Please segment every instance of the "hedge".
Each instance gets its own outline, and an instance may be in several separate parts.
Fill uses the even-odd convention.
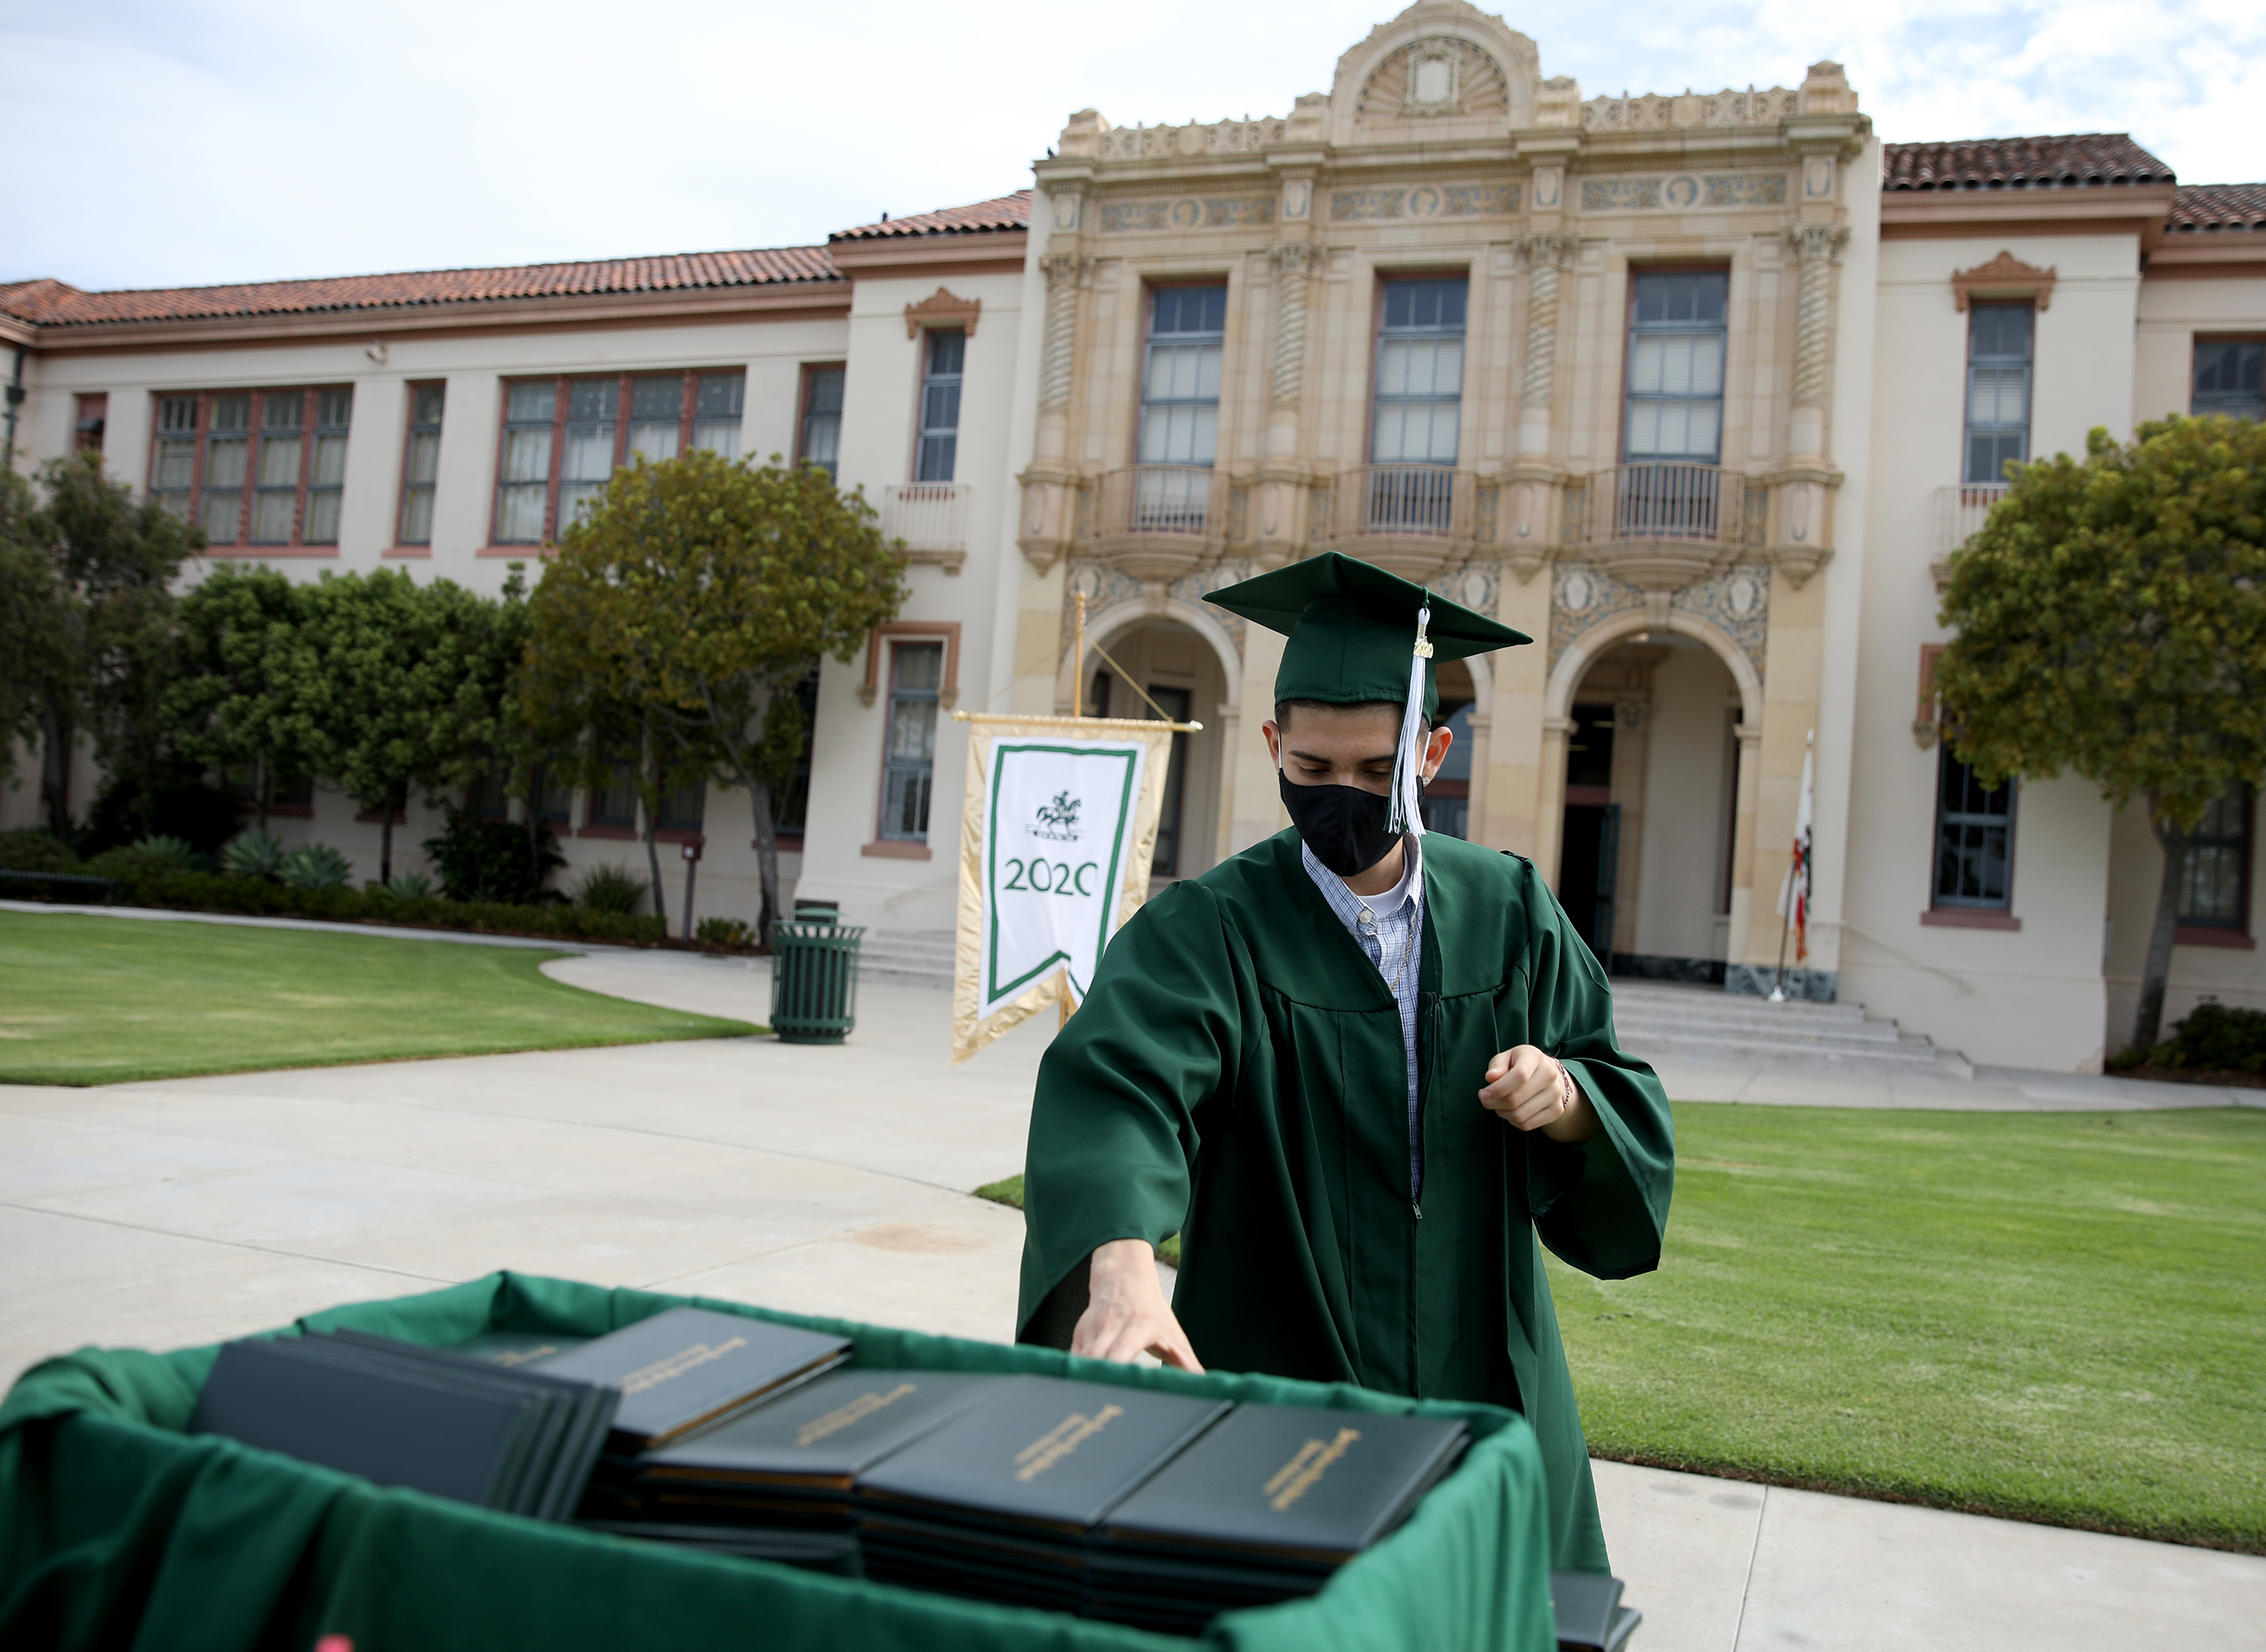
[[[143,906],[527,936],[633,946],[655,946],[666,939],[663,921],[657,916],[599,912],[566,905],[525,905],[396,897],[380,889],[298,889],[262,879],[194,872],[147,851],[121,849],[97,857],[84,870],[120,879],[126,903]]]

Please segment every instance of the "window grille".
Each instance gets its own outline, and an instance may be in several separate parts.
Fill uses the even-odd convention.
[[[799,461],[822,468],[830,479],[837,476],[845,371],[842,367],[807,368],[805,376],[804,410]]]
[[[1955,758],[1948,743],[1941,748],[1933,900],[1937,905],[2005,910],[2010,906],[2012,839],[2015,789],[2011,781],[1986,792],[1968,765]]]
[[[2218,414],[2266,420],[2266,340],[2197,340],[2194,344],[2192,413],[2197,415]]]
[[[911,642],[892,646],[890,700],[881,835],[884,839],[925,842],[927,838],[944,647],[940,642]]]
[[[2178,925],[2244,932],[2248,925],[2248,880],[2251,857],[2250,828],[2252,811],[2248,788],[2238,784],[2213,800],[2187,841],[2179,881]]]
[[[442,384],[415,384],[409,388],[410,412],[397,542],[404,545],[424,545],[431,543],[434,501],[445,392]]]
[[[964,331],[932,331],[927,334],[925,369],[922,391],[916,481],[949,483],[955,479],[957,438],[966,340]]]

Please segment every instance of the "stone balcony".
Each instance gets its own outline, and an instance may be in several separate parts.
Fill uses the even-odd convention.
[[[965,561],[972,485],[952,482],[889,484],[883,488],[881,530],[885,538],[903,540],[908,562],[939,566],[949,574],[959,574]]]
[[[1566,548],[1608,567],[1619,577],[1642,589],[1674,590],[1708,575],[1743,551],[1760,550],[1765,542],[1767,488],[1741,472],[1710,464],[1642,461],[1611,466],[1575,480],[1567,488],[1561,539]]]
[[[1349,468],[1314,488],[1307,533],[1312,543],[1353,555],[1420,582],[1469,559],[1483,537],[1491,537],[1492,511],[1482,513],[1481,504],[1493,505],[1493,490],[1481,490],[1474,472],[1442,464],[1383,464]]]
[[[1079,537],[1099,558],[1139,581],[1170,582],[1218,558],[1228,544],[1231,492],[1227,477],[1210,466],[1137,464],[1102,471],[1081,490]]]
[[[2010,491],[2006,484],[1966,484],[1937,488],[1933,493],[1930,539],[1930,569],[1939,592],[1948,584],[1949,558],[1980,530],[1992,508]]]

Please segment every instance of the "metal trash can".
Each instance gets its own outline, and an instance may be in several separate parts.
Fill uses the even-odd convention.
[[[831,910],[823,917],[805,915],[815,903],[798,903],[795,920],[774,919],[771,931],[773,985],[770,1024],[781,1042],[814,1044],[841,1044],[854,1027],[858,958],[864,928],[838,925]]]

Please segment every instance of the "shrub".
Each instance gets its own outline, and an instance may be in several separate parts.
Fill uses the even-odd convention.
[[[591,912],[632,914],[647,894],[647,881],[636,876],[625,866],[616,865],[595,866],[580,880],[574,890],[574,904]]]
[[[139,842],[154,834],[183,839],[195,854],[212,854],[239,829],[243,816],[240,800],[227,790],[194,780],[148,787],[135,780],[120,779],[97,797],[80,835],[84,850],[90,854]]]
[[[2168,1067],[2266,1074],[2266,1011],[2230,1007],[2213,998],[2205,998],[2174,1027],[2172,1038],[2156,1048],[2157,1064]]]
[[[306,891],[348,887],[352,879],[352,865],[344,854],[327,844],[308,844],[289,852],[282,859],[278,871],[283,883],[291,888]]]
[[[274,834],[248,828],[223,846],[218,859],[223,871],[243,877],[272,880],[280,878],[281,866],[287,851],[283,841]]]
[[[438,892],[430,875],[414,871],[397,874],[391,884],[373,883],[369,886],[368,893],[398,903],[428,902],[437,898]]]
[[[186,839],[169,834],[150,834],[141,838],[131,846],[135,850],[153,855],[168,856],[186,869],[201,870],[209,868],[199,865],[201,858]]]
[[[124,897],[130,904],[345,922],[371,922],[628,945],[653,945],[664,939],[662,922],[655,917],[593,911],[558,905],[528,906],[414,898],[342,886],[304,889],[254,878],[183,871],[171,859],[121,849],[101,857],[100,874],[118,876],[125,886]]]
[[[0,870],[32,872],[71,872],[79,869],[79,859],[69,844],[41,829],[18,829],[0,832]]]
[[[695,940],[704,948],[713,951],[730,951],[751,947],[754,941],[752,931],[744,921],[735,918],[713,917],[699,920],[695,929]]]
[[[421,847],[439,874],[442,886],[452,900],[535,905],[546,897],[549,877],[566,862],[550,830],[538,824],[531,834],[525,825],[485,818],[451,804],[445,806],[445,824],[441,835],[425,840]]]

